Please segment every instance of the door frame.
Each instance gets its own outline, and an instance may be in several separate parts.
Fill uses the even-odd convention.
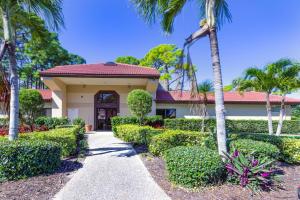
[[[117,115],[120,111],[120,96],[116,91],[112,90],[99,90],[94,96],[94,130],[98,130],[97,110],[98,109],[102,109],[100,108],[107,109],[117,109]],[[110,93],[114,94],[117,98],[116,103],[108,104],[103,104],[105,105],[98,104],[97,99],[98,95],[102,93]]]

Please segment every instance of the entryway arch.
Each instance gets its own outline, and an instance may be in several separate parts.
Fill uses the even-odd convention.
[[[115,91],[106,91],[100,90],[102,91],[97,92],[94,99],[95,119],[95,130],[111,130],[111,118],[119,113],[120,105],[120,98],[119,94]]]

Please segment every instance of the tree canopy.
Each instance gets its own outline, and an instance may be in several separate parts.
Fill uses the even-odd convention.
[[[20,20],[13,18],[13,25],[16,30],[16,56],[18,67],[18,71],[20,78],[20,83],[21,87],[30,88],[43,88],[44,86],[40,79],[39,75],[39,71],[45,70],[59,65],[77,64],[81,64],[86,63],[85,59],[80,56],[71,53],[62,47],[57,34],[49,31],[45,22],[39,17],[33,13],[20,12],[17,16],[21,15],[25,17],[30,20],[26,20],[23,18]],[[8,68],[8,56],[6,53],[2,63],[5,70]]]
[[[115,61],[118,63],[130,64],[134,65],[138,65],[140,64],[140,60],[138,58],[131,56],[119,56],[121,57],[117,57]]]
[[[141,59],[140,65],[144,66],[153,67],[160,71],[161,75],[160,80],[162,80],[164,84],[165,89],[169,90],[170,86],[170,82],[168,82],[172,79],[172,75],[176,72],[176,65],[178,64],[180,57],[182,54],[182,50],[177,47],[176,45],[168,44],[161,44],[153,48],[147,53],[143,59]]]

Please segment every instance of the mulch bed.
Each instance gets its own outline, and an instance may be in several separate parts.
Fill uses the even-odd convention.
[[[278,167],[284,172],[282,179],[282,186],[283,188],[277,191],[263,192],[259,195],[257,194],[252,197],[250,191],[239,186],[235,185],[231,185],[227,183],[219,186],[215,186],[207,188],[200,188],[196,190],[188,190],[174,185],[170,183],[167,179],[167,173],[165,169],[165,164],[163,160],[158,157],[154,157],[147,153],[144,147],[136,147],[136,151],[141,154],[141,158],[150,173],[154,179],[167,194],[174,200],[247,200],[251,199],[256,200],[272,200],[281,199],[290,200],[288,199],[294,200],[298,199],[297,194],[297,187],[300,186],[300,166],[294,166],[288,165],[284,163],[278,163]]]
[[[77,160],[77,158],[72,159],[68,159],[64,160],[63,159],[61,167],[54,173],[49,175],[42,175],[22,180],[12,181],[8,181],[0,183],[0,199],[3,200],[49,200],[53,198],[56,193],[60,191],[60,190],[67,182],[70,178],[70,175],[82,167],[82,160]]]

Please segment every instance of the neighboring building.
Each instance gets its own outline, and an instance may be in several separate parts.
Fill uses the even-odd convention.
[[[134,89],[144,89],[151,93],[153,97],[153,103],[151,115],[162,115],[163,117],[192,118],[199,118],[199,113],[195,113],[195,109],[191,109],[192,106],[201,104],[201,97],[196,97],[192,98],[189,92],[185,91],[166,91],[159,87],[159,73],[156,69],[126,64],[107,63],[103,64],[88,64],[78,65],[60,66],[41,72],[42,81],[48,86],[50,90],[39,90],[45,100],[45,114],[49,116],[56,117],[66,116],[72,119],[79,117],[84,119],[87,124],[93,125],[94,129],[110,129],[110,117],[118,115],[122,116],[131,115],[127,103],[127,99],[128,93]],[[242,95],[236,92],[225,92],[224,97],[226,112],[226,118],[231,119],[266,119],[265,94],[257,92],[246,92]],[[271,100],[273,115],[273,119],[278,119],[281,97],[276,95],[271,95]],[[291,106],[300,104],[300,99],[286,98],[286,119],[291,119]],[[208,95],[208,109],[209,117],[215,117],[214,100],[214,95]]]

